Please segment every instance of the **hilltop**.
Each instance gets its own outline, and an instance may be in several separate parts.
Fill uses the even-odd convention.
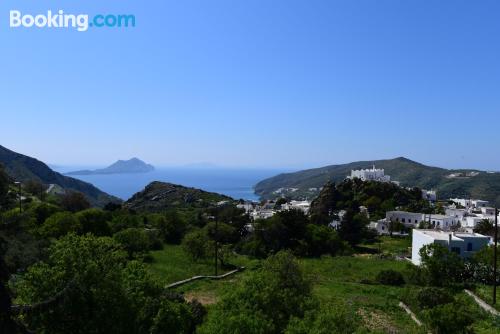
[[[263,198],[271,198],[285,195],[294,198],[301,198],[305,197],[312,198],[318,195],[320,188],[329,181],[338,183],[350,175],[351,170],[371,168],[374,164],[377,168],[384,169],[386,174],[391,176],[391,180],[398,181],[402,187],[419,187],[425,189],[437,189],[439,198],[446,198],[460,196],[485,199],[493,202],[500,200],[500,173],[491,173],[472,169],[452,170],[443,168],[427,166],[403,157],[393,159],[370,161],[361,161],[306,170],[290,173],[281,174],[264,180],[255,185],[255,192]]]
[[[146,173],[154,171],[155,169],[152,165],[148,164],[141,160],[137,158],[133,158],[128,160],[119,160],[106,168],[93,170],[84,170],[69,172],[65,175],[88,175],[111,174],[139,173]]]
[[[9,176],[18,181],[25,182],[29,180],[34,180],[47,185],[53,185],[57,188],[61,188],[64,190],[82,192],[93,206],[103,206],[109,202],[119,202],[120,200],[102,191],[91,184],[69,177],[63,175],[54,171],[44,163],[36,159],[10,150],[0,145],[0,163],[4,165],[6,171]]]
[[[140,212],[160,212],[172,208],[183,208],[187,207],[202,208],[208,207],[222,201],[232,201],[231,197],[198,189],[186,187],[174,184],[155,181],[146,186],[144,190],[135,194],[128,200],[124,204],[124,208]]]

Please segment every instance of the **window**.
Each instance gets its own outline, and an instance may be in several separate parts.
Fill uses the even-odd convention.
[[[451,251],[459,255],[460,255],[461,251],[460,247],[451,247]]]
[[[405,223],[405,218],[402,218],[402,222]]]
[[[473,247],[472,243],[470,241],[467,245],[467,251],[470,251],[468,252],[472,251]]]

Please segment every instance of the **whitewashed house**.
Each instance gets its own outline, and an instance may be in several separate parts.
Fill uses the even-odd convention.
[[[419,223],[423,220],[423,214],[421,213],[417,213],[402,211],[389,211],[387,212],[386,213],[386,219],[393,222],[399,222],[408,227],[417,227]]]
[[[370,222],[368,228],[373,230],[377,232],[378,235],[389,235],[390,233],[390,222],[386,219],[382,219],[375,222]]]
[[[488,245],[489,241],[489,237],[476,233],[460,233],[431,230],[422,230],[414,229],[412,235],[412,263],[416,265],[421,265],[421,260],[419,252],[423,246],[434,243],[440,244],[447,248],[451,251],[456,253],[463,258],[467,258],[479,250]]]

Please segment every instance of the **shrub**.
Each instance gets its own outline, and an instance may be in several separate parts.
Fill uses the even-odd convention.
[[[186,253],[190,255],[193,260],[198,260],[202,258],[206,257],[208,252],[207,247],[210,241],[205,231],[200,229],[197,229],[187,233],[182,242],[182,247]]]
[[[445,286],[457,282],[463,282],[462,277],[465,269],[464,262],[456,253],[452,252],[445,247],[439,244],[429,244],[421,248],[419,252],[421,257],[422,265],[425,271],[425,276],[429,285],[438,286]]]
[[[294,318],[290,321],[284,334],[328,334],[332,333],[343,334],[350,334],[355,332],[359,329],[360,320],[358,316],[351,307],[344,305],[326,305],[317,310],[317,309],[307,312],[304,319]]]
[[[432,287],[424,288],[418,292],[416,297],[419,307],[423,309],[429,309],[435,307],[439,305],[450,303],[454,300],[453,296],[450,293],[443,289]]]
[[[82,227],[82,234],[91,233],[97,236],[111,236],[111,230],[108,224],[109,217],[109,213],[99,209],[88,209],[77,213],[76,216],[80,223]]]
[[[311,310],[311,289],[310,282],[306,280],[295,258],[288,252],[280,252],[266,259],[261,269],[248,276],[244,281],[227,292],[208,314],[207,320],[199,330],[201,334],[216,333],[281,333],[287,328],[289,321],[292,317],[302,318],[307,310]]]
[[[90,204],[86,198],[85,195],[79,192],[70,192],[62,196],[61,201],[61,206],[64,210],[72,212],[76,212],[84,210],[90,208]]]
[[[424,320],[433,332],[437,334],[459,333],[466,334],[473,333],[471,326],[474,321],[474,315],[466,307],[463,303],[450,303],[446,304],[440,305],[422,312]]]
[[[150,243],[150,239],[147,233],[144,229],[136,228],[129,228],[115,234],[114,237],[115,240],[122,245],[127,252],[130,258],[137,256],[150,250],[151,245]]]
[[[400,286],[405,284],[405,281],[403,275],[399,272],[394,270],[388,269],[390,270],[383,270],[378,273],[376,277],[376,281],[381,284],[386,285]]]
[[[79,233],[81,230],[81,225],[76,217],[72,213],[68,212],[58,212],[49,217],[40,228],[40,234],[45,237],[51,237],[58,238],[65,235],[69,233]]]

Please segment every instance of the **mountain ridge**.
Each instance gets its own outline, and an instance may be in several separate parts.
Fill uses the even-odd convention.
[[[10,150],[0,145],[0,163],[4,165],[6,171],[9,176],[18,181],[24,182],[30,180],[38,181],[44,184],[56,184],[66,190],[82,192],[93,206],[103,206],[110,202],[122,202],[119,199],[106,193],[89,183],[66,176],[54,171],[43,162],[37,159]]]
[[[486,199],[494,203],[500,203],[500,173],[491,173],[475,169],[449,169],[425,165],[404,157],[371,161],[360,161],[336,165],[332,165],[289,173],[284,173],[262,180],[254,186],[255,193],[265,199],[284,195],[294,198],[313,198],[319,193],[319,189],[329,181],[338,183],[347,177],[353,169],[365,169],[374,166],[385,170],[385,174],[391,176],[391,180],[400,182],[401,186],[408,187],[416,186],[425,189],[436,189],[440,198],[462,196]],[[465,175],[462,177],[451,177],[452,174]],[[276,193],[280,188],[286,189]],[[468,177],[471,173],[476,175]],[[318,188],[315,190],[309,189]]]

